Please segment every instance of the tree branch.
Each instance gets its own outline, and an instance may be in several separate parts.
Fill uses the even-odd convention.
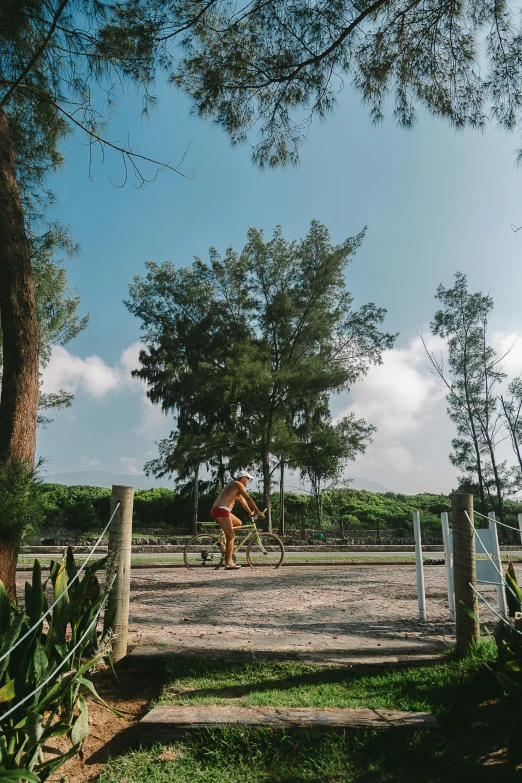
[[[59,19],[69,0],[61,0],[50,27],[48,33],[44,38],[40,45],[21,73],[16,79],[0,101],[0,108],[3,108],[15,91],[19,87],[46,49],[56,29]]]

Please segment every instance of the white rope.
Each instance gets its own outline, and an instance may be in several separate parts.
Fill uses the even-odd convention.
[[[466,510],[464,508],[464,513],[470,523],[471,527],[475,534],[484,552],[485,553],[497,572],[501,580],[502,585],[510,591],[517,601],[519,600],[517,595],[511,587],[505,580],[503,575],[501,571],[490,554],[485,547],[478,533],[478,531],[475,527]]]
[[[38,686],[34,691],[20,701],[4,714],[5,715],[0,716],[0,722],[5,720],[10,715],[18,709],[19,707],[30,699],[49,683],[54,677],[56,673],[60,670],[79,647],[90,632],[93,627],[97,623],[102,610],[104,609],[108,596],[116,577],[114,577],[109,588],[95,617],[84,634],[68,654],[45,681]]]
[[[480,592],[475,589],[471,583],[468,583],[471,588],[474,592],[486,605],[495,616],[496,616],[505,624],[512,630],[516,633],[522,636],[522,632],[515,628],[514,625],[507,620],[491,606],[487,600],[482,596]]]
[[[68,591],[71,585],[78,579],[100,542],[107,530],[120,506],[120,502],[118,502],[105,528],[99,537],[85,560],[74,576],[67,585],[64,591],[60,594],[49,608],[35,624],[22,636],[21,636],[9,650],[0,656],[0,663],[30,635],[43,621],[52,611],[62,598]]]
[[[491,518],[484,515],[479,512],[474,510],[474,514],[475,514],[483,518],[493,522],[496,524],[515,531],[516,532],[520,533],[520,528],[517,528]]]

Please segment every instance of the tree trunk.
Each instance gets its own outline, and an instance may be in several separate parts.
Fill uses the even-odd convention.
[[[16,600],[16,566],[20,548],[20,540],[14,540],[9,536],[4,539],[0,534],[0,578],[11,600]]]
[[[501,402],[504,413],[504,416],[507,423],[511,438],[512,446],[518,461],[520,470],[522,475],[522,456],[521,454],[517,436],[516,425],[518,417],[515,417],[515,421],[513,421],[503,398],[501,396]]]
[[[218,483],[221,489],[222,489],[225,484],[225,472],[226,474],[225,466],[223,460],[223,454],[221,451],[219,454],[218,477]]]
[[[271,504],[271,477],[269,459],[269,452],[268,447],[264,447],[262,457],[263,481],[263,504],[266,509],[265,516],[265,524],[263,528],[272,533]]]
[[[283,460],[281,457],[280,468],[280,492],[279,515],[279,531],[280,535],[284,535],[285,531],[285,510],[284,487],[284,469],[285,465]]]
[[[318,529],[322,529],[323,511],[323,491],[321,487],[319,487],[317,498],[317,511]]]
[[[198,511],[199,503],[199,479],[200,463],[196,462],[194,466],[194,479],[193,502],[193,510],[192,529],[193,535],[197,534]]]
[[[2,383],[0,402],[0,460],[8,466],[20,461],[30,469],[34,466],[39,383],[39,333],[29,244],[25,229],[24,218],[16,177],[14,152],[11,142],[8,121],[4,111],[0,107],[0,316],[3,342],[2,346],[3,356]],[[11,598],[15,598],[14,578],[22,531],[10,536],[5,529],[4,520],[0,520],[0,579],[4,582]]]
[[[464,387],[466,402],[466,409],[474,447],[477,466],[477,470],[481,508],[481,513],[486,516],[487,512],[484,490],[484,485],[481,458],[479,439],[476,430],[469,386],[469,381],[467,367],[467,342],[466,344],[465,355],[464,378]]]

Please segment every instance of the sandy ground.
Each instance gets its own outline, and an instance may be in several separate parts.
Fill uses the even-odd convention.
[[[373,654],[393,654],[436,651],[454,642],[454,623],[450,622],[444,568],[438,564],[425,566],[427,621],[419,620],[415,565],[384,565],[353,564],[344,566],[290,566],[279,569],[252,569],[244,567],[237,571],[214,570],[192,571],[182,568],[166,568],[134,569],[131,574],[131,600],[129,622],[129,642],[131,646],[162,645],[186,651],[240,649],[279,651],[305,650],[309,652],[334,651]],[[495,588],[483,586],[480,590],[495,607],[497,602]],[[489,610],[481,604],[480,619],[490,621],[495,619]],[[19,595],[23,595],[23,582],[29,574],[18,573]]]
[[[167,645],[179,648],[338,651],[385,652],[426,652],[454,643],[454,626],[449,619],[444,567],[428,565],[425,569],[427,621],[419,621],[415,572],[415,566],[353,566],[338,567],[295,567],[255,570],[244,568],[237,572],[215,571],[188,571],[183,569],[134,571],[132,575],[130,618],[130,642],[134,645]],[[488,611],[483,619],[492,619]]]

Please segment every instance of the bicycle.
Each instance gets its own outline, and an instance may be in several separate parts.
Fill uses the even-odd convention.
[[[252,568],[261,567],[279,568],[284,561],[285,551],[284,544],[276,534],[258,530],[255,522],[257,515],[251,517],[252,523],[235,529],[235,532],[249,530],[248,534],[240,539],[233,551],[233,560],[236,561],[236,555],[244,546],[248,565]],[[205,523],[199,523],[203,528],[218,527],[220,533],[201,532],[192,537],[185,546],[183,555],[185,566],[190,570],[200,568],[219,569],[224,562],[226,539],[225,535],[214,521]]]

